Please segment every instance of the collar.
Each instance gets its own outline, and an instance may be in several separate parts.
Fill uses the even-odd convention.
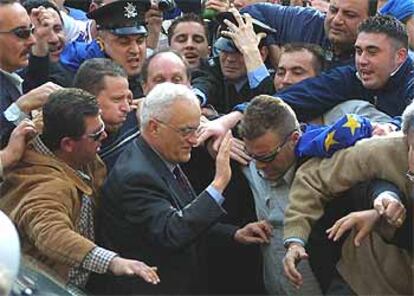
[[[174,172],[173,171],[177,165],[178,164],[173,164],[173,163],[168,161],[153,147],[149,145],[148,145],[157,155],[167,167],[170,172]]]
[[[22,88],[23,80],[19,75],[15,73],[11,73],[4,70],[0,69],[0,73],[1,73],[6,76],[6,77],[22,94]]]
[[[37,136],[33,139],[32,143],[34,150],[43,155],[53,158],[58,161],[64,163],[67,168],[75,173],[80,178],[89,182],[91,181],[91,177],[89,176],[85,173],[80,170],[76,170],[71,167],[59,159],[43,142],[40,137],[41,136]]]
[[[271,181],[271,187],[277,187],[281,186],[285,184],[286,185],[290,188],[294,178],[296,170],[296,162],[294,162],[290,168],[288,170],[280,179],[273,181]]]
[[[234,82],[231,83],[234,85],[234,86],[237,92],[239,93],[243,87],[246,83],[248,79],[245,76],[243,77],[238,80]]]

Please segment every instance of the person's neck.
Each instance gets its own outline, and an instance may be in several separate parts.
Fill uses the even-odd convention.
[[[71,158],[68,154],[58,150],[53,152],[54,153],[56,157],[69,166],[73,169],[75,170],[79,170],[81,167],[76,161]]]
[[[340,57],[354,52],[354,48],[352,44],[338,44],[333,43],[332,46],[332,50],[333,54],[337,57]]]

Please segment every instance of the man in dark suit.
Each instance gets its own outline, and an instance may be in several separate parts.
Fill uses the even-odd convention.
[[[198,99],[187,86],[168,83],[163,83],[155,87],[143,101],[141,113],[141,136],[129,145],[117,161],[103,188],[103,197],[100,215],[102,225],[100,234],[104,244],[122,254],[141,259],[158,266],[161,282],[158,287],[151,287],[142,281],[129,278],[107,278],[105,291],[118,294],[190,294],[201,292],[197,276],[205,233],[221,238],[223,242],[258,243],[265,243],[269,241],[270,226],[263,222],[251,223],[240,229],[231,225],[215,224],[225,212],[221,206],[224,199],[222,193],[230,179],[229,153],[231,145],[230,134],[226,136],[217,156],[215,177],[211,184],[197,197],[179,165],[190,160],[192,147],[197,143],[197,133],[201,113]]]

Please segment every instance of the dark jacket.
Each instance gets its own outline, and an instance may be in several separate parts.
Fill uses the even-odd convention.
[[[316,77],[307,79],[289,87],[274,95],[281,98],[293,108],[297,115],[300,121],[307,121],[315,118],[321,115],[336,105],[344,101],[351,99],[360,99],[368,101],[375,105],[377,109],[391,116],[400,116],[407,105],[411,103],[414,97],[414,70],[413,61],[408,57],[398,71],[391,77],[383,88],[376,90],[371,90],[367,89],[363,86],[356,73],[356,69],[354,65],[338,67],[323,73]],[[236,110],[243,111],[247,106],[247,104],[237,105]]]
[[[218,57],[209,60],[209,65],[199,70],[195,70],[192,74],[192,87],[198,89],[206,95],[207,104],[211,105],[220,113],[227,113],[231,111],[233,107],[240,103],[247,102],[256,96],[262,94],[273,94],[275,90],[274,88],[272,76],[269,76],[262,81],[256,88],[252,89],[250,87],[246,77],[246,81],[239,91],[234,85],[234,84],[225,79],[222,73]]]
[[[182,190],[174,176],[167,166],[141,136],[126,148],[113,168],[103,187],[102,205],[99,214],[101,224],[99,232],[104,246],[119,253],[124,257],[141,260],[152,266],[157,266],[161,281],[160,285],[154,286],[146,283],[138,278],[124,277],[111,277],[104,281],[108,284],[106,292],[121,294],[187,294],[194,292],[193,287],[195,283],[199,265],[198,243],[202,241],[202,236],[212,227],[226,239],[230,241],[235,231],[235,227],[214,225],[225,212],[206,191],[197,196],[188,194]]]
[[[278,31],[274,34],[267,36],[267,44],[283,45],[289,43],[310,43],[320,45],[324,50],[328,68],[346,65],[353,62],[354,54],[353,46],[340,55],[335,55],[332,51],[332,45],[325,33],[324,27],[324,23],[326,15],[315,9],[309,7],[289,6],[282,6],[277,4],[263,3],[259,3],[245,7],[241,11],[244,13],[249,13],[252,17],[261,21]]]

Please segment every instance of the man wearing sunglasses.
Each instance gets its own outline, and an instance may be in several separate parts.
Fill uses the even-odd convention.
[[[47,40],[50,29],[46,24],[50,18],[50,14],[36,11],[37,17],[32,18],[36,27],[36,34],[34,34],[34,28],[30,18],[23,6],[18,1],[12,0],[0,0],[0,103],[0,132],[2,145],[6,144],[10,133],[17,124],[29,115],[31,111],[42,106],[51,92],[59,88],[58,86],[52,83],[48,83],[41,86],[33,81],[39,81],[38,76],[42,76],[42,81],[47,81],[48,46]],[[26,70],[21,72],[17,76],[16,71],[24,68]]]
[[[96,98],[87,92],[77,89],[64,89],[53,92],[43,108],[43,132],[26,151],[19,166],[5,175],[0,202],[0,208],[14,221],[21,235],[23,253],[48,266],[66,283],[80,287],[84,287],[91,272],[101,273],[110,272],[115,275],[124,275],[140,277],[151,284],[157,284],[159,279],[154,269],[139,261],[121,258],[118,254],[95,245],[94,213],[97,202],[97,193],[106,175],[104,164],[97,156],[102,140],[106,138],[105,126],[101,118]]]
[[[288,204],[288,197],[298,165],[310,156],[329,157],[337,150],[352,145],[358,139],[371,136],[372,126],[365,118],[349,115],[339,120],[333,125],[328,127],[300,126],[294,113],[288,105],[279,99],[264,95],[254,98],[250,105],[241,124],[241,133],[246,145],[246,152],[254,160],[243,170],[253,191],[258,219],[264,219],[271,222],[274,232],[269,245],[262,248],[264,261],[264,281],[267,291],[271,294],[291,294],[298,293],[307,295],[319,294],[326,289],[325,282],[330,281],[327,276],[315,278],[307,262],[302,262],[299,268],[303,276],[303,284],[298,291],[284,278],[282,261],[284,254],[284,244],[282,237],[285,210]],[[385,185],[381,183],[373,183],[373,189]],[[349,123],[355,123],[353,131],[348,128]]]

